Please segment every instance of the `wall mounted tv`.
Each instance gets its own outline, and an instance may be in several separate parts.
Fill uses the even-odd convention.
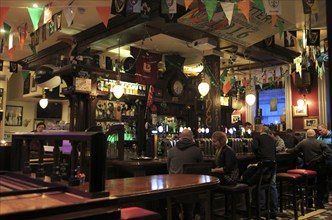
[[[47,107],[44,109],[40,107],[39,103],[37,103],[37,118],[41,118],[40,119],[44,118],[61,119],[62,117],[62,103],[60,102],[49,102]]]

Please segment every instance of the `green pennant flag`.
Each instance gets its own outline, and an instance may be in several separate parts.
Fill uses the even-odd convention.
[[[206,11],[208,15],[208,21],[212,21],[211,20],[215,12],[218,2],[217,0],[209,0],[204,2],[206,9]]]
[[[265,8],[263,3],[262,0],[254,0],[254,1],[256,5],[261,11],[265,13]]]
[[[228,69],[226,67],[223,71],[220,79],[222,82],[225,81],[226,78],[228,73]]]
[[[303,49],[303,40],[302,39],[298,39],[298,44],[301,49]]]
[[[38,24],[41,16],[43,12],[43,8],[28,8],[28,11],[33,24],[34,30],[35,32],[38,28]]]
[[[5,33],[4,31],[5,42],[6,40],[8,43],[9,33],[10,35],[11,26],[4,22],[3,25]]]
[[[279,29],[279,34],[280,40],[282,37],[282,35],[284,31],[284,27],[283,23],[279,20],[277,20],[277,26]]]
[[[233,76],[230,80],[230,82],[232,86],[236,85],[236,78],[234,77]]]
[[[25,80],[29,75],[29,73],[30,75],[29,70],[22,70],[22,77],[24,82]]]
[[[37,53],[36,47],[31,44],[29,44],[29,46],[33,53],[33,55],[36,55]]]

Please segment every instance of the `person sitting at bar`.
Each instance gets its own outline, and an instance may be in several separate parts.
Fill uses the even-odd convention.
[[[252,129],[252,124],[249,122],[245,122],[244,127],[245,130],[243,136],[245,138],[252,138],[252,133],[251,135]]]
[[[327,176],[328,172],[327,167],[325,163],[325,159],[331,155],[332,151],[327,144],[315,138],[316,132],[312,129],[308,129],[306,133],[307,138],[303,140],[293,148],[285,150],[289,153],[296,154],[302,152],[304,156],[305,169],[315,170],[317,173],[317,190],[315,202],[316,202],[315,207],[323,209],[325,208],[323,203],[324,199],[324,196],[326,196],[328,187],[327,188],[328,181]]]
[[[239,172],[237,158],[235,153],[231,147],[227,145],[227,137],[225,133],[220,131],[217,131],[212,134],[212,145],[214,146],[215,150],[215,168],[211,168],[212,175],[213,175],[217,176],[220,180],[220,184],[225,185],[235,185],[239,179]]]
[[[320,140],[327,144],[332,150],[332,135],[331,131],[328,130],[326,125],[324,124],[319,124],[317,130],[320,135],[318,136],[317,140]]]
[[[169,174],[179,174],[183,173],[183,165],[186,164],[198,163],[203,162],[203,155],[201,150],[197,146],[195,142],[193,132],[188,129],[184,129],[179,136],[179,140],[169,151],[167,159],[167,166]],[[188,195],[183,197],[176,197],[174,200],[182,205],[184,220],[193,220],[193,214],[195,205],[196,197],[192,197]]]
[[[271,131],[270,134],[273,139],[274,139],[275,143],[276,152],[281,152],[285,151],[286,147],[285,148],[285,144],[282,138],[278,135],[276,131]]]
[[[297,138],[294,135],[294,133],[292,129],[288,129],[286,130],[286,134],[283,138],[286,148],[291,148],[295,147],[298,143],[299,142]]]
[[[38,156],[39,148],[40,144],[38,140],[32,140],[30,144],[30,154],[33,158],[34,157]],[[45,130],[46,126],[44,122],[41,122],[37,123],[36,128],[31,132],[43,132]]]

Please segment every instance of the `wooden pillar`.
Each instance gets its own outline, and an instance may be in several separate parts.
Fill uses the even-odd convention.
[[[208,94],[204,97],[204,111],[203,122],[205,126],[206,127],[210,129],[210,133],[214,132],[215,131],[220,130],[221,126],[221,114],[220,97],[221,93],[220,84],[220,57],[216,55],[213,54],[211,55],[204,56],[205,62],[206,67],[207,66],[208,70],[214,79],[215,85],[210,84],[210,90]],[[205,78],[209,78],[209,73],[205,72]]]

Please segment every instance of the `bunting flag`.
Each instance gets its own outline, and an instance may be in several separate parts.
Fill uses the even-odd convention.
[[[272,27],[275,27],[277,20],[277,15],[272,15],[271,18],[271,23]]]
[[[255,3],[258,8],[264,13],[265,13],[265,8],[263,3],[262,0],[254,0]]]
[[[30,17],[31,18],[34,29],[35,30],[39,29],[38,28],[38,24],[43,11],[43,8],[28,8],[28,10]]]
[[[293,39],[293,37],[294,35],[296,39],[296,36],[297,32],[295,31],[286,31],[284,34],[284,47],[294,47],[295,45],[295,43]]]
[[[238,7],[242,13],[246,17],[248,24],[250,20],[250,0],[244,0],[239,2],[238,3]]]
[[[284,31],[284,27],[282,22],[278,20],[277,21],[277,26],[279,30],[279,34],[280,40]]]
[[[111,7],[109,6],[105,6],[107,7],[96,7],[96,9],[98,13],[106,28],[108,27],[108,23],[109,17],[111,11]]]
[[[188,10],[189,6],[192,4],[193,0],[184,0],[184,2],[186,10]]]
[[[11,26],[6,23],[3,23],[4,30],[5,32],[4,33],[5,41],[7,41],[8,43],[9,34],[11,30]]]
[[[205,1],[205,3],[204,1],[206,10],[208,17],[208,21],[210,22],[216,10],[216,9],[218,2],[217,0],[211,0],[209,1]]]
[[[16,47],[14,44],[13,48],[9,49],[8,50],[8,46],[7,48],[6,46],[7,52],[11,60],[14,59],[15,49],[16,51]]]
[[[223,88],[222,89],[224,94],[226,94],[231,90],[232,86],[230,82],[231,81],[227,81],[223,86]]]
[[[15,73],[19,72],[18,71],[18,63],[16,62],[12,62],[11,60],[9,64],[10,68],[10,72]]]
[[[294,45],[295,48],[298,48],[298,42],[296,36],[292,35],[291,38],[292,36],[292,41]]]
[[[22,70],[22,77],[24,82],[28,76],[29,76],[30,72],[29,70]]]
[[[162,0],[161,3],[161,13],[164,14],[176,14],[177,12],[177,0]]]
[[[315,14],[319,13],[319,9],[318,0],[302,0],[303,9],[303,13],[306,14]]]
[[[126,10],[126,5],[127,1],[125,0],[113,0],[111,8],[112,10],[112,14],[116,14],[118,15],[125,16],[126,11],[125,8]],[[143,8],[143,3],[142,6]]]
[[[126,11],[128,13],[141,13],[141,0],[127,0]]]
[[[77,11],[77,7],[75,6],[68,6],[64,8],[63,11],[65,19],[66,19],[67,25],[69,28],[72,25],[74,17],[75,17]]]
[[[53,34],[55,31],[55,24],[53,19],[55,18],[53,16],[51,20],[48,24],[49,28],[48,27],[49,31],[49,36],[53,35]]]
[[[33,54],[33,55],[37,55],[37,50],[35,46],[31,44],[29,44],[29,46]]]
[[[48,3],[50,4],[45,5],[44,10],[44,15],[43,24],[46,24],[51,21],[52,17],[52,2]]]
[[[62,18],[62,11],[59,12],[54,15],[53,14],[53,19],[52,19],[54,22],[55,27],[55,31],[58,32],[60,31],[62,27],[62,22],[61,24]]]
[[[11,33],[9,34],[8,45],[8,46],[9,51],[12,47],[13,49],[14,44],[13,37],[13,33]]]
[[[235,3],[225,2],[220,2],[220,4],[224,12],[226,17],[228,20],[228,25],[230,25],[232,20],[234,9],[234,7]]]
[[[279,15],[283,14],[281,12],[282,7],[281,5],[281,1],[279,0],[272,0],[274,1],[268,0],[264,0],[265,11],[267,15]]]
[[[143,18],[148,19],[150,19],[151,11],[151,1],[153,0],[142,0],[141,12],[140,16]]]
[[[319,46],[320,44],[320,30],[310,30],[312,31],[307,31],[306,35],[307,37],[307,45],[310,46]]]
[[[22,28],[22,26],[18,27],[19,36],[20,48],[22,49],[24,45],[25,40],[27,35],[27,21]]]
[[[4,21],[8,13],[9,9],[9,7],[0,7],[0,28],[2,28]]]

